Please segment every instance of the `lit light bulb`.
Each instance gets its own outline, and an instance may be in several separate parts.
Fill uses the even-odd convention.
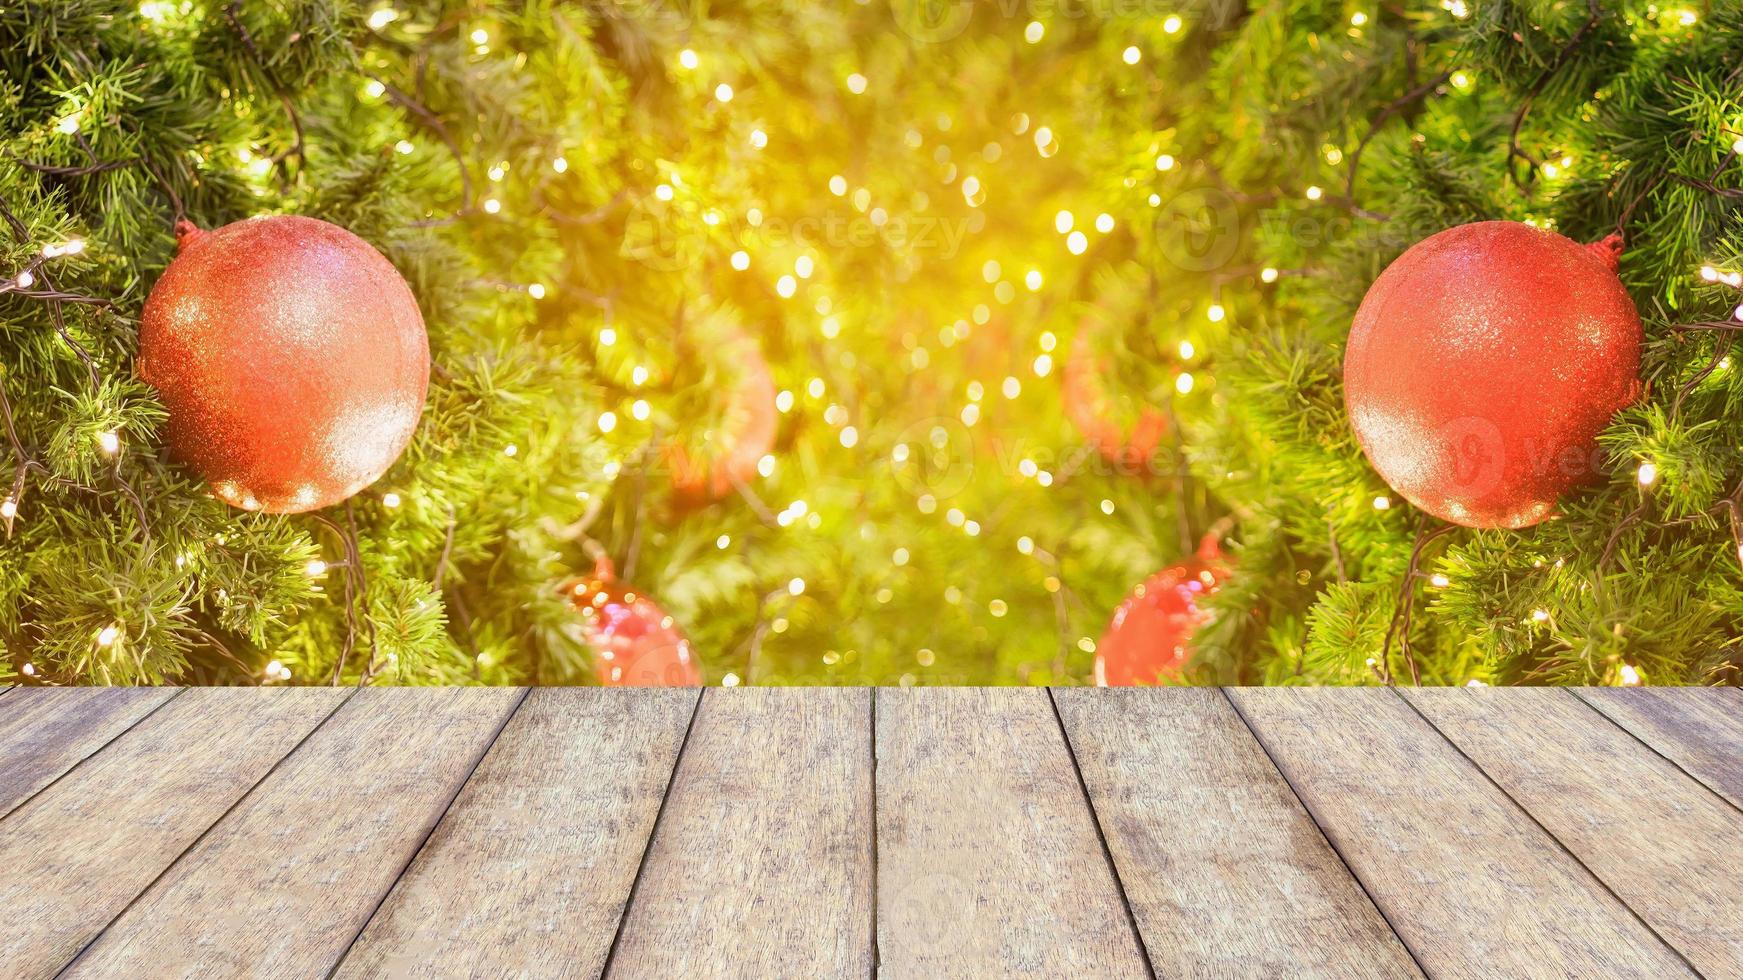
[[[100,449],[105,455],[114,456],[119,452],[120,446],[119,434],[113,431],[105,431],[97,435],[96,440]]]
[[[1139,48],[1135,46],[1129,46],[1122,52],[1122,59],[1126,65],[1137,65],[1141,59],[1142,54]]]
[[[715,90],[715,98],[722,103],[730,103],[735,95],[732,86],[726,83],[720,83]]]
[[[1640,485],[1645,486],[1650,486],[1655,482],[1658,476],[1658,468],[1653,462],[1646,462],[1641,464],[1637,472],[1637,479]]]
[[[694,50],[687,48],[680,51],[678,58],[678,62],[681,68],[688,70],[693,70],[699,66],[699,57]]]

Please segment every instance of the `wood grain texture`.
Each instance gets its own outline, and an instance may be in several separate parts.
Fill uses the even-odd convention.
[[[605,961],[697,701],[697,690],[625,690],[563,688],[534,691],[499,737],[444,818],[341,964],[338,977],[598,977]]]
[[[0,697],[0,760],[0,816],[7,813],[177,694],[177,689],[153,688],[21,688]]]
[[[1222,693],[1214,688],[1061,690],[1053,694],[1153,966],[1160,976],[1218,978],[1398,978],[1421,975],[1406,950],[1331,847]]]
[[[513,689],[368,689],[359,691],[108,927],[63,974],[69,977],[174,976],[318,976],[329,970],[350,944],[445,809],[524,693]]]
[[[705,691],[611,958],[609,975],[631,977],[865,977],[871,974],[873,880],[870,691],[863,689],[764,689]]]
[[[934,689],[877,692],[878,942],[881,975],[893,978],[995,976],[1145,976],[1148,968],[1049,699],[1044,689]]]
[[[328,689],[285,690],[263,698],[248,689],[190,689],[132,728],[59,782],[28,801],[0,823],[0,908],[6,909],[7,927],[0,931],[0,972],[9,977],[50,977],[77,954],[82,947],[336,707],[347,693]]]
[[[1743,807],[1743,690],[1732,688],[1578,688],[1572,692],[1737,807]]]
[[[1686,964],[1393,691],[1385,689],[1241,689],[1228,693],[1315,818],[1428,973],[1438,978],[1544,977],[1664,978],[1693,975]]]
[[[1405,692],[1408,700],[1701,972],[1709,976],[1743,976],[1743,879],[1718,842],[1743,840],[1743,814],[1563,689],[1541,688],[1502,691],[1441,688]]]

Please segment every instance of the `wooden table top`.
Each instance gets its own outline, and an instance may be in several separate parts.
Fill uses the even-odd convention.
[[[0,692],[0,975],[7,977],[859,977],[1608,977],[1743,976],[1743,691],[1602,689],[847,689],[73,689]]]

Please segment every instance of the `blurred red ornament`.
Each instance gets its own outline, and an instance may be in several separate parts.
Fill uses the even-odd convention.
[[[611,561],[600,557],[591,576],[567,580],[558,589],[582,615],[581,632],[586,643],[593,649],[599,682],[606,686],[700,686],[703,682],[700,665],[690,644],[667,613],[642,593],[617,580]]]
[[[1075,339],[1062,371],[1061,384],[1063,406],[1066,414],[1082,436],[1109,462],[1128,473],[1149,473],[1153,470],[1155,453],[1170,430],[1168,414],[1148,404],[1132,408],[1110,391],[1106,380],[1110,365],[1107,358],[1097,356],[1087,335],[1080,332]]]
[[[259,216],[205,232],[184,221],[177,225],[178,251],[145,302],[139,333],[139,374],[156,388],[168,411],[167,441],[172,451],[208,481],[216,495],[234,507],[296,514],[337,504],[375,482],[400,456],[415,431],[425,400],[430,364],[427,335],[414,295],[393,265],[367,242],[338,226],[304,216]]]
[[[1587,247],[1545,230],[1514,222],[1483,222],[1447,229],[1413,246],[1387,268],[1370,288],[1355,317],[1345,357],[1346,406],[1354,431],[1369,460],[1387,484],[1423,511],[1468,527],[1520,528],[1551,516],[1559,494],[1595,476],[1599,460],[1596,436],[1637,396],[1642,327],[1634,304],[1616,274],[1622,243],[1617,235]]]
[[[693,504],[721,499],[731,494],[737,484],[750,482],[757,474],[758,463],[774,446],[778,430],[778,413],[774,380],[759,346],[748,335],[736,334],[716,348],[717,355],[732,361],[728,369],[736,372],[720,421],[707,436],[707,448],[694,454],[681,445],[668,445],[667,454],[673,485],[680,497]]]
[[[1200,599],[1216,593],[1231,574],[1214,536],[1207,536],[1191,559],[1153,574],[1121,604],[1097,645],[1093,676],[1098,686],[1153,685],[1179,677],[1192,653],[1191,642],[1196,631],[1214,619],[1214,613],[1199,606]]]

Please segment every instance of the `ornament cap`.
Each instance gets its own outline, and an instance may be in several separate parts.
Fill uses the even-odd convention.
[[[1587,250],[1596,257],[1608,269],[1613,273],[1618,272],[1620,258],[1624,250],[1624,240],[1620,234],[1612,234],[1599,241],[1586,246]]]
[[[174,223],[174,232],[176,236],[178,252],[207,233],[185,217],[181,218]]]
[[[609,582],[616,580],[615,568],[614,564],[608,556],[601,555],[595,560],[594,578]]]

